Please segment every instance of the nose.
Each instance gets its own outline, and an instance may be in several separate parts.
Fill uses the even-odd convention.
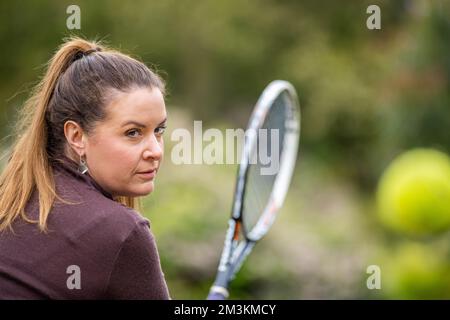
[[[148,139],[147,138],[147,142],[143,155],[144,159],[152,158],[154,160],[159,161],[161,158],[163,154],[163,144],[162,139],[158,139],[154,134]]]

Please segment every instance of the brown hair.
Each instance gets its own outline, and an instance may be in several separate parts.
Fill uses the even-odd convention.
[[[46,231],[46,222],[52,206],[56,198],[67,203],[56,194],[51,163],[66,151],[66,141],[64,131],[64,123],[69,120],[76,121],[88,136],[96,124],[106,118],[105,106],[112,91],[117,90],[125,92],[134,87],[156,87],[164,94],[165,89],[163,80],[143,63],[117,51],[109,49],[97,42],[88,41],[72,36],[64,42],[49,62],[45,75],[35,88],[20,113],[15,142],[8,162],[0,177],[0,231],[11,226],[13,221],[19,216],[29,223],[37,223],[42,231]],[[35,187],[39,194],[39,221],[29,220],[24,209]],[[116,201],[140,211],[140,202],[138,198],[130,197],[115,197]]]

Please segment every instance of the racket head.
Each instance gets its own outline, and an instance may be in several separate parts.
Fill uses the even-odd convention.
[[[300,109],[296,92],[293,86],[288,81],[275,80],[266,87],[257,102],[249,121],[244,142],[235,194],[235,202],[233,210],[233,217],[242,221],[242,230],[247,240],[257,241],[265,235],[273,223],[286,195],[296,162],[300,129]],[[261,156],[265,153],[277,161],[275,170],[268,168]]]

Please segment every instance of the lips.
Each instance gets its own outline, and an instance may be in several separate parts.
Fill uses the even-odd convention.
[[[151,170],[142,172],[138,172],[137,175],[138,176],[143,179],[146,180],[153,180],[155,178],[157,169],[155,169]]]
[[[156,169],[150,169],[150,170],[138,172],[138,173],[142,174],[145,174],[152,173],[156,171]]]

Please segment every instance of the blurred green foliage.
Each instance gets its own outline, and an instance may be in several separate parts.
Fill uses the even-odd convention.
[[[204,120],[204,127],[243,128],[262,89],[273,79],[284,79],[292,82],[298,91],[302,110],[302,132],[299,162],[286,203],[274,227],[249,258],[231,288],[233,298],[386,298],[449,297],[450,288],[439,285],[440,275],[413,266],[429,262],[428,253],[411,250],[404,256],[395,249],[403,239],[384,230],[375,216],[374,194],[379,177],[392,159],[402,151],[415,147],[431,147],[449,154],[450,148],[450,42],[449,1],[393,1],[314,1],[276,0],[224,1],[109,1],[0,1],[0,36],[3,44],[0,53],[0,130],[4,149],[8,146],[18,110],[43,71],[44,65],[65,36],[73,33],[90,38],[104,39],[114,47],[138,57],[161,73],[168,83],[167,103],[170,129],[193,126],[193,120]],[[175,166],[170,161],[170,130],[167,135],[166,158],[153,195],[145,199],[146,212],[158,241],[163,266],[173,298],[204,298],[213,279],[221,248],[232,199],[236,166],[228,165],[205,166],[193,165]],[[371,264],[380,264],[382,272],[382,290],[367,290],[365,268]],[[81,7],[81,31],[69,31],[66,27],[66,7],[75,3]],[[381,7],[382,30],[366,29],[367,6],[376,3]],[[401,270],[411,265],[413,276],[405,280]],[[449,258],[443,254],[435,259],[448,265]],[[398,266],[383,268],[386,260]],[[448,233],[440,237],[449,243]]]

